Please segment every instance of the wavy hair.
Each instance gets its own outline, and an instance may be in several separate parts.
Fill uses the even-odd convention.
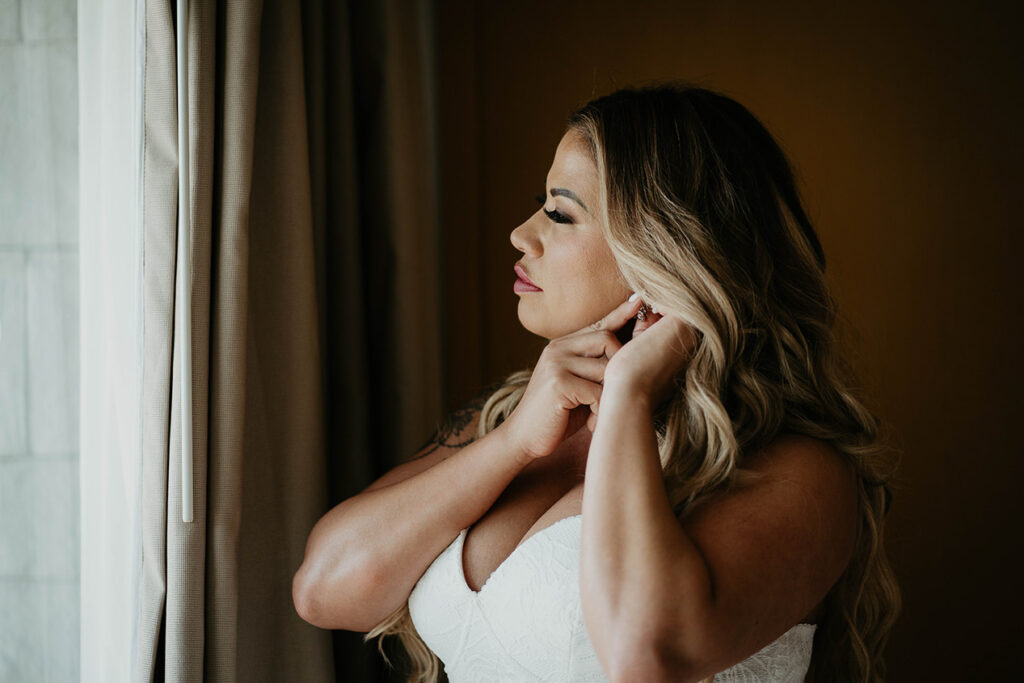
[[[825,607],[815,635],[808,681],[874,683],[885,680],[884,646],[901,607],[901,595],[884,548],[884,523],[891,500],[889,484],[898,464],[880,421],[857,396],[857,379],[841,351],[836,326],[838,308],[827,283],[824,251],[800,201],[790,163],[763,124],[738,102],[706,89],[676,83],[621,90],[594,100],[570,116],[567,131],[579,135],[589,147],[598,170],[602,230],[627,284],[646,299],[680,316],[697,332],[698,342],[688,365],[676,379],[678,390],[659,409],[656,422],[660,457],[669,498],[678,516],[714,492],[743,484],[751,473],[740,468],[741,455],[763,448],[785,431],[828,441],[852,464],[858,476],[858,530],[852,559],[825,598]],[[414,681],[436,681],[439,662],[413,630],[407,608],[400,609],[366,637],[398,634],[411,658]],[[483,406],[476,436],[483,437],[514,411],[532,375],[529,369],[512,373]]]

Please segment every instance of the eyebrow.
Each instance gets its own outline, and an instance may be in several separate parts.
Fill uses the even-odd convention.
[[[553,196],[564,196],[578,203],[583,209],[589,213],[589,210],[576,194],[570,190],[563,188],[552,188],[549,193]]]

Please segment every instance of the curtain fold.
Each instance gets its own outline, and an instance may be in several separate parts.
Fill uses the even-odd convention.
[[[444,400],[438,349],[440,338],[437,175],[438,153],[434,139],[433,3],[421,1],[350,3],[316,0],[303,3],[309,143],[322,344],[329,352],[323,357],[328,492],[330,508],[412,453],[435,428]],[[375,649],[363,645],[361,635],[337,630],[333,635],[338,681],[376,680],[382,662]]]
[[[142,174],[142,222],[140,226],[142,246],[142,342],[143,346],[142,375],[141,530],[142,558],[135,643],[137,647],[133,680],[153,680],[156,666],[156,646],[161,634],[168,583],[167,537],[170,473],[174,472],[174,460],[169,458],[170,439],[175,430],[169,428],[172,417],[171,386],[172,369],[177,177],[176,172],[176,139],[174,47],[170,7],[168,3],[146,2],[143,6],[146,38],[143,69]],[[205,481],[205,473],[197,472],[196,483],[201,487]],[[180,491],[177,512],[180,516]],[[196,518],[205,519],[201,511]],[[90,493],[83,491],[83,499]]]
[[[243,443],[246,461],[242,471],[241,527],[237,562],[242,567],[237,588],[239,596],[237,665],[239,680],[331,680],[330,636],[304,623],[296,615],[291,598],[291,578],[302,557],[307,533],[325,506],[324,467],[324,433],[316,284],[300,11],[297,3],[265,2],[263,19],[259,86],[256,107],[256,145],[253,153],[249,224],[249,358],[244,374],[248,380],[246,428]]]
[[[442,406],[435,174],[429,40],[431,5],[425,2],[372,5],[274,0],[194,0],[190,3],[188,44],[191,253],[193,523],[182,523],[180,381],[174,326],[177,216],[177,137],[173,1],[138,2],[139,16],[140,148],[137,284],[142,315],[135,334],[141,358],[138,383],[140,420],[135,532],[104,511],[94,492],[83,489],[83,509],[127,539],[137,538],[136,579],[119,588],[136,609],[131,642],[121,643],[121,663],[98,664],[83,681],[282,681],[379,680],[376,657],[356,634],[331,634],[302,622],[291,603],[291,583],[313,523],[332,506],[411,453],[432,429]],[[104,623],[112,606],[91,603],[87,615],[83,597],[83,622]],[[83,596],[88,594],[85,559],[102,550],[83,538]],[[83,17],[105,0],[83,0]],[[83,374],[101,362],[83,357]],[[83,633],[83,654],[95,637]],[[107,400],[96,411],[116,409]]]

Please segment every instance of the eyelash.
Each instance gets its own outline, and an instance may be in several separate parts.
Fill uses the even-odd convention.
[[[570,217],[556,210],[554,211],[550,211],[545,208],[543,210],[547,217],[555,223],[568,224],[574,223]],[[539,204],[545,204],[545,196],[539,193],[535,198]]]

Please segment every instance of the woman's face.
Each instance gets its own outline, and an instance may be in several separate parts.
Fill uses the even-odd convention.
[[[517,281],[515,288],[519,297],[518,314],[521,324],[532,333],[552,339],[574,332],[598,320],[624,301],[631,293],[621,274],[605,239],[598,221],[598,171],[585,142],[577,133],[570,131],[560,141],[547,176],[544,203],[531,217],[511,232],[511,243],[525,255],[517,264],[526,276],[540,291],[526,291]]]

